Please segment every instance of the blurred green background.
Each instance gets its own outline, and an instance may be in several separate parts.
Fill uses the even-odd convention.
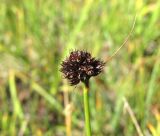
[[[63,79],[62,75],[59,71],[60,63],[72,49],[80,49],[89,51],[96,57],[105,60],[115,52],[125,40],[131,29],[136,13],[137,17],[134,30],[128,42],[111,61],[107,63],[103,73],[96,77],[91,79],[90,101],[92,130],[94,136],[160,136],[160,45],[160,0],[69,0],[0,0],[0,136],[84,136],[84,122],[83,105],[82,84],[75,87],[70,87],[67,81]]]

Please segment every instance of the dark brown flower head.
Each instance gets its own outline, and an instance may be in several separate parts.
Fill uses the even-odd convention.
[[[91,58],[91,54],[85,51],[81,51],[77,50],[71,52],[69,57],[65,60],[62,62],[60,71],[63,73],[65,78],[68,79],[71,85],[75,85],[79,83],[81,81],[85,83],[93,76],[97,76],[98,74],[102,72],[103,68],[105,63],[99,60],[92,57]]]

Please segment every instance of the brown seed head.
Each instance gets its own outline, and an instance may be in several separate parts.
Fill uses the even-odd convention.
[[[103,68],[105,63],[104,62],[99,60],[92,57],[91,58],[91,54],[85,51],[81,51],[77,50],[71,52],[69,57],[61,63],[61,67],[60,71],[63,73],[65,78],[68,79],[71,85],[75,85],[79,83],[80,81],[84,82],[88,82],[88,81],[92,76],[96,76],[100,73],[102,72]]]

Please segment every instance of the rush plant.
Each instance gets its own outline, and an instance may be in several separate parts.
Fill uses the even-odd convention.
[[[130,32],[123,43],[122,44],[110,57],[105,60],[105,62],[100,60],[93,57],[92,57],[90,53],[85,51],[77,50],[70,52],[70,54],[61,64],[61,68],[60,70],[63,74],[65,78],[69,81],[70,85],[76,85],[80,83],[81,81],[83,84],[83,90],[84,106],[85,122],[86,132],[86,136],[90,136],[92,135],[91,130],[90,115],[89,96],[89,80],[91,77],[99,75],[103,70],[104,67],[106,63],[112,59],[126,43],[131,35],[133,31],[135,25],[136,19],[136,15]]]
[[[81,82],[84,84],[83,88],[84,106],[85,120],[86,134],[87,136],[91,136],[91,131],[90,114],[89,97],[89,80],[92,76],[96,76],[101,73],[105,64],[103,61],[93,58],[89,52],[76,50],[71,52],[68,58],[62,62],[61,66],[61,71],[64,75],[65,78],[68,79],[69,83],[72,85],[76,85]]]

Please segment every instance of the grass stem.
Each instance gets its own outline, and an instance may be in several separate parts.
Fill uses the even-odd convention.
[[[14,112],[15,115],[22,119],[23,117],[23,112],[20,101],[19,100],[17,92],[15,75],[15,71],[11,69],[9,72],[9,86],[12,100]]]
[[[84,104],[85,119],[85,126],[86,132],[86,136],[91,136],[91,129],[90,118],[90,114],[89,99],[89,84],[87,84],[89,83],[85,84],[83,90]]]
[[[65,112],[65,116],[66,130],[66,136],[71,136],[72,135],[71,132],[72,124],[71,113],[72,115],[71,105],[69,101],[69,93],[67,89],[65,92],[64,90],[64,98]]]

